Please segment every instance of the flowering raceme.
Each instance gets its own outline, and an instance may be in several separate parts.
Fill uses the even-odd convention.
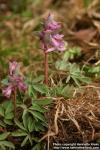
[[[65,35],[59,34],[59,29],[61,29],[61,24],[57,22],[53,19],[53,15],[49,14],[49,15],[45,21],[44,23],[44,27],[42,32],[40,33],[40,37],[42,48],[46,53],[57,50],[58,51],[64,51],[65,49],[65,44],[66,46],[64,39],[63,41],[63,36]]]
[[[22,76],[21,76],[17,74],[18,64],[16,61],[12,61],[14,62],[9,62],[9,69],[8,84],[7,83],[6,87],[4,87],[4,89],[2,91],[3,95],[8,98],[10,98],[10,97],[12,93],[13,91],[14,93],[17,89],[22,92],[25,92],[27,88],[26,84],[23,82],[23,80]]]

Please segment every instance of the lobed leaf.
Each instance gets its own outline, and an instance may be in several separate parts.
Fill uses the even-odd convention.
[[[24,131],[19,129],[19,130],[13,132],[10,134],[14,137],[26,136],[28,134]]]
[[[46,121],[44,116],[40,113],[36,111],[29,110],[29,111],[33,116],[33,117],[45,122]]]
[[[15,120],[14,119],[15,123],[20,129],[25,130],[26,130],[21,122],[16,119]]]
[[[36,144],[31,150],[40,150],[41,149],[40,144],[40,143]]]
[[[6,119],[4,119],[4,123],[8,125],[13,125],[12,120]]]
[[[45,106],[51,104],[52,102],[53,101],[49,98],[44,98],[46,99],[37,100],[33,100],[32,105],[35,103],[39,105]]]
[[[33,90],[34,89],[42,94],[44,94],[48,93],[48,89],[46,85],[40,84],[34,84],[33,86]]]
[[[28,135],[24,138],[24,139],[22,143],[21,142],[21,147],[23,147],[27,142],[29,138]]]
[[[0,134],[0,141],[5,140],[10,134],[10,132],[7,132]]]
[[[9,112],[11,113],[7,113],[5,116],[5,119],[13,119],[14,117],[14,113],[13,112]]]
[[[32,105],[33,106],[29,107],[29,109],[38,111],[42,113],[44,113],[46,110],[37,104],[36,103],[32,103]]]
[[[13,143],[8,141],[0,141],[0,145],[1,145],[11,148],[15,149],[15,147]]]
[[[30,118],[29,116],[28,121],[28,128],[29,132],[32,132],[34,129],[34,121],[31,116]]]

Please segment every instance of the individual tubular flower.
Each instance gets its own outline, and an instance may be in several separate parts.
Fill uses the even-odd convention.
[[[44,23],[44,27],[41,33],[40,32],[40,37],[42,48],[46,53],[57,50],[58,51],[64,51],[65,49],[65,45],[66,45],[64,40],[63,39],[64,35],[60,34],[59,33],[59,29],[61,29],[61,24],[57,22],[53,19],[53,15],[50,15],[49,13],[49,15],[45,21]]]
[[[18,67],[18,63],[15,61],[11,62],[9,62],[9,74],[11,75],[15,74]]]
[[[10,98],[12,92],[12,88],[13,89],[11,85],[10,84],[2,90],[3,95],[8,98]]]
[[[13,77],[10,77],[10,82],[12,83],[13,87],[17,88],[15,87],[17,87],[19,91],[25,92],[27,88],[26,84],[23,82],[23,78],[21,76],[17,75],[18,76],[14,75]]]
[[[27,89],[27,87],[23,80],[23,78],[19,75],[16,74],[16,71],[18,67],[18,63],[14,61],[15,62],[10,62],[9,65],[9,72],[8,81],[8,85],[5,87],[4,88],[2,91],[3,95],[8,98],[10,98],[11,94],[15,92],[17,89],[22,92],[25,92]]]
[[[63,35],[57,34],[55,35],[53,35],[52,34],[50,43],[51,47],[49,48],[48,49],[46,52],[50,52],[56,50],[60,51],[64,51],[65,49],[65,43],[62,38],[63,38]]]
[[[49,14],[46,20],[45,21],[45,25],[44,23],[45,30],[49,31],[47,30],[49,30],[53,31],[61,28],[61,24],[57,22],[54,20],[54,16],[50,14]]]

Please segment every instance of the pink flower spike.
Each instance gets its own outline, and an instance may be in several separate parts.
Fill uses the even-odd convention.
[[[45,77],[44,82],[47,86],[48,84],[48,52],[57,51],[64,51],[65,49],[65,45],[66,47],[65,41],[63,39],[63,35],[61,34],[59,34],[59,29],[61,29],[61,24],[57,22],[54,20],[54,16],[50,14],[49,14],[47,18],[48,19],[45,19],[44,23],[43,28],[40,33],[39,35],[41,44],[41,49],[45,50],[44,51],[44,66],[45,64],[44,73]]]
[[[10,75],[16,74],[15,73],[18,66],[18,63],[15,61],[11,62],[9,62],[9,71]]]
[[[10,98],[12,91],[12,86],[10,84],[9,86],[2,90],[3,95],[8,98]]]
[[[24,82],[23,77],[17,73],[16,72],[18,67],[18,63],[15,61],[11,62],[9,62],[9,69],[8,82],[7,86],[3,88],[5,89],[2,90],[3,95],[8,98],[10,98],[11,95],[13,91],[14,94],[18,88],[19,91],[25,92],[27,90],[27,86]]]
[[[64,51],[66,46],[65,41],[63,39],[64,35],[60,34],[59,35],[59,30],[57,29],[61,29],[61,24],[57,22],[54,20],[54,16],[50,14],[49,14],[46,20],[45,20],[43,29],[40,34],[41,47],[44,51],[45,53],[55,51],[55,50],[58,51],[56,50],[60,51]]]

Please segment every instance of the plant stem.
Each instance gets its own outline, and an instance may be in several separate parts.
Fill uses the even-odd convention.
[[[47,86],[48,84],[48,53],[44,52],[45,56],[45,58],[44,62],[45,68],[44,72],[45,76],[44,82]]]
[[[14,116],[16,116],[16,89],[13,93],[13,97],[14,109]]]
[[[4,132],[5,131],[1,126],[0,131],[0,132]]]

